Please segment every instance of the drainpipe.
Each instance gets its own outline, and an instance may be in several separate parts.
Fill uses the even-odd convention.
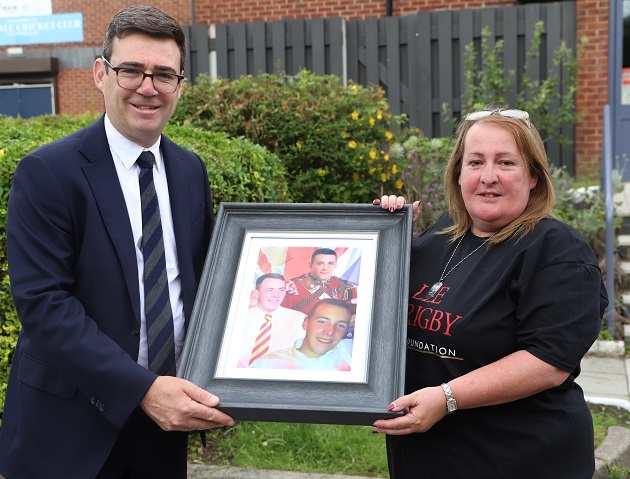
[[[392,16],[393,14],[393,0],[386,0],[386,16]]]
[[[614,212],[612,174],[612,137],[611,130],[613,126],[611,117],[610,104],[604,106],[603,124],[604,128],[603,135],[603,183],[605,195],[606,249],[606,287],[608,295],[609,303],[605,316],[608,331],[614,338],[615,334],[615,302],[614,273],[615,269],[614,256]]]
[[[195,23],[195,0],[191,0],[191,25],[194,25]]]

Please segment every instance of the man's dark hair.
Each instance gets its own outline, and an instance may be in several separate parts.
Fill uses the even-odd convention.
[[[155,38],[168,39],[173,39],[178,45],[180,52],[180,71],[183,72],[187,53],[186,48],[186,40],[185,35],[179,23],[171,17],[157,8],[147,5],[133,5],[120,10],[112,19],[109,25],[103,45],[103,57],[110,61],[113,48],[113,43],[115,38],[122,39],[126,34],[134,32],[148,35]]]
[[[311,257],[311,263],[314,262],[316,256],[319,255],[334,255],[337,259],[337,254],[333,249],[327,248],[321,248],[314,251]]]
[[[266,273],[268,274],[264,274],[258,278],[257,279],[255,285],[255,289],[259,290],[262,283],[265,279],[279,279],[283,281],[287,281],[286,280],[282,274],[276,273]]]
[[[307,317],[309,320],[314,316],[317,309],[323,304],[327,304],[346,309],[350,317],[353,313],[352,310],[351,305],[346,302],[342,300],[331,298],[326,298],[321,300],[315,304],[307,315]]]

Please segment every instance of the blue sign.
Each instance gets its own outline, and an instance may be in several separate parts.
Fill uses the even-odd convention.
[[[65,13],[43,16],[28,16],[0,18],[0,46],[10,46],[51,43],[76,42],[83,42],[83,18],[82,13]]]

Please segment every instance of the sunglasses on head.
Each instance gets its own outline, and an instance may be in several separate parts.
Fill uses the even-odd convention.
[[[473,121],[481,119],[489,116],[493,114],[498,114],[502,116],[510,118],[517,119],[525,120],[528,126],[531,127],[531,124],[529,115],[526,111],[515,109],[495,109],[493,110],[482,110],[474,112],[469,113],[465,118],[466,121]]]

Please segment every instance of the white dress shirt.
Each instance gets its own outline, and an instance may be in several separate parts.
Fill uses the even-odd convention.
[[[272,317],[272,326],[269,353],[274,352],[281,349],[290,348],[298,338],[304,338],[305,332],[303,328],[303,321],[306,315],[298,311],[279,306],[274,312],[267,313],[257,307],[250,309],[246,315],[243,332],[241,339],[241,353],[239,354],[238,367],[248,367],[253,347],[261,326],[265,321],[264,316],[269,313]]]
[[[105,130],[124,197],[134,238],[139,282],[141,318],[140,345],[138,363],[144,367],[148,367],[148,350],[144,304],[144,283],[143,279],[144,261],[141,249],[142,225],[142,216],[139,185],[139,167],[135,162],[144,148],[128,140],[116,130],[105,114]],[[183,301],[181,297],[181,287],[170,201],[165,168],[160,149],[160,139],[148,149],[154,154],[156,161],[153,171],[154,182],[159,204],[164,241],[165,255],[170,299],[173,315],[176,359],[178,358],[183,346],[184,336],[184,324]]]

